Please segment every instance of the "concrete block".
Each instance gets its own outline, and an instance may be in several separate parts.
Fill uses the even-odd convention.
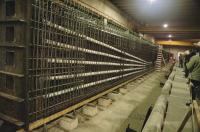
[[[188,79],[182,77],[176,76],[175,75],[174,81],[178,82],[187,83],[188,81]]]
[[[98,113],[98,109],[97,106],[93,105],[85,105],[82,109],[82,113],[88,116],[92,116],[91,117],[96,115]]]
[[[168,95],[170,94],[172,86],[172,84],[168,82],[166,82],[162,89],[162,94],[169,96]]]
[[[84,123],[84,122],[89,120],[91,118],[87,116],[88,115],[83,114],[82,110],[83,112],[82,108],[83,109],[83,108],[84,107],[80,108],[75,111],[75,114],[78,119],[79,124],[80,123]]]
[[[168,80],[166,81],[166,85],[169,85],[170,88],[172,88],[172,82],[174,81]]]
[[[167,97],[164,95],[160,95],[155,104],[151,114],[148,120],[147,121],[145,126],[142,132],[161,132],[162,128],[162,126],[164,119],[164,115],[166,110],[167,104]]]
[[[128,88],[129,90],[135,87],[136,87],[136,83],[135,82],[133,83],[128,84],[125,86],[127,90]]]
[[[121,94],[125,94],[129,91],[128,90],[124,88],[120,88],[119,91]]]
[[[78,122],[81,123],[85,122],[87,120],[86,117],[83,116],[83,114],[80,114],[80,113],[76,115],[78,119]]]
[[[173,81],[172,84],[173,89],[174,88],[178,88],[185,89],[189,88],[189,85],[187,83],[177,82]]]
[[[121,94],[119,93],[108,93],[107,97],[108,95],[108,99],[109,98],[112,100],[116,101],[119,100],[120,96],[121,98]]]
[[[151,122],[149,122],[149,124],[145,126],[145,127],[142,132],[161,132],[163,123],[164,117],[158,113],[155,113],[153,117],[151,118]]]
[[[174,80],[175,74],[176,73],[172,72],[169,77],[168,79],[172,81]]]
[[[136,80],[137,83],[142,83],[144,81],[141,79]]]
[[[103,98],[99,98],[98,101],[98,105],[105,107],[107,107],[112,104],[112,100],[108,98],[109,99]]]
[[[78,125],[78,118],[77,117],[71,118],[73,117],[62,117],[59,122],[59,126],[63,129],[67,131],[69,131],[75,129]]]

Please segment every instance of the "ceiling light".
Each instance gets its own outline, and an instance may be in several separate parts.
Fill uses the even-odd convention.
[[[156,0],[149,0],[151,3],[155,1]]]
[[[168,24],[164,24],[163,27],[166,28],[168,27]]]
[[[167,36],[170,38],[173,36],[170,34]]]
[[[151,4],[157,0],[148,0]]]

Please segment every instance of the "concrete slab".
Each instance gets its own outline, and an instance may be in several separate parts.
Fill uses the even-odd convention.
[[[178,68],[176,68],[176,71],[174,80],[172,83],[172,89],[171,94],[168,98],[168,107],[167,111],[164,125],[163,132],[175,132],[178,128],[183,119],[185,114],[187,113],[189,108],[186,104],[190,99],[190,95],[189,86],[187,83],[187,79],[185,79],[183,75],[182,69]],[[183,130],[183,132],[188,132],[192,131],[192,124],[191,120],[189,120]]]
[[[178,88],[187,89],[189,88],[189,85],[187,83],[177,82],[173,81],[172,84],[173,89],[174,88]]]
[[[121,94],[126,94],[128,91],[128,89],[122,88],[120,88],[119,91]]]
[[[190,98],[190,94],[188,90],[181,89],[177,89],[173,88],[171,91],[171,96],[176,96],[182,98],[188,98],[186,99]]]
[[[142,132],[161,132],[162,126],[164,119],[164,117],[167,105],[167,97],[165,95],[161,95],[157,100],[150,116],[147,122],[146,123],[144,128]]]
[[[73,118],[75,119],[67,117],[62,117],[59,122],[60,129],[61,128],[64,130],[69,131],[75,129],[78,125],[78,118]]]
[[[188,79],[186,78],[184,78],[180,76],[175,75],[174,81],[177,82],[183,83],[187,83],[188,81]]]
[[[168,81],[169,82],[166,82],[162,89],[162,94],[169,96],[170,92],[171,94],[172,83]]]
[[[176,73],[172,72],[169,77],[168,79],[173,81],[175,76],[175,74]]]
[[[120,99],[122,95],[119,93],[108,93],[107,97],[114,101],[116,101]]]
[[[82,113],[86,115],[91,117],[95,116],[98,112],[98,110],[97,106],[85,105],[82,109]]]
[[[98,101],[98,105],[102,106],[103,107],[107,107],[111,105],[112,104],[112,100],[110,99],[103,98],[99,98]]]

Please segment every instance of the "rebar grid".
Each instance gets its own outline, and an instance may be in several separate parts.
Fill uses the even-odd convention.
[[[28,71],[28,98],[28,119],[32,122],[48,116],[85,99],[127,80],[134,76],[141,74],[153,68],[154,59],[156,54],[152,51],[157,48],[131,34],[127,34],[126,30],[110,22],[104,24],[104,18],[84,7],[77,4],[70,0],[66,1],[44,0],[35,0],[32,4],[31,35],[31,42],[29,45],[30,48],[28,60],[29,64]]]

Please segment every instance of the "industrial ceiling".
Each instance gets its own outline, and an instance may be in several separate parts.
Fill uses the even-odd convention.
[[[170,39],[177,40],[187,40],[195,42],[199,40],[200,38],[200,0],[110,0],[111,2],[124,12],[128,14],[132,19],[139,23],[139,25],[138,30],[143,33],[149,34],[153,36],[158,40],[169,39],[168,34],[172,34],[172,38],[170,38]],[[168,28],[164,28],[161,26],[165,23],[166,23],[170,26]]]

